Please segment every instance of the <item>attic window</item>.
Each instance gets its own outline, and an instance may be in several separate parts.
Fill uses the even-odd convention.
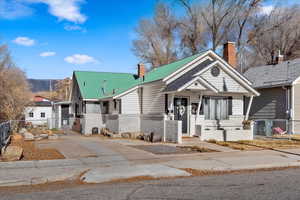
[[[220,69],[216,66],[214,66],[211,70],[212,77],[213,76],[215,77],[219,76],[220,72]]]

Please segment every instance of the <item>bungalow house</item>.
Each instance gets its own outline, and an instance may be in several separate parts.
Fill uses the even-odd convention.
[[[251,104],[246,109],[244,114],[244,96],[252,98],[260,94],[252,86],[251,82],[234,69],[236,62],[234,43],[226,43],[224,47],[224,59],[213,51],[208,50],[172,63],[155,68],[147,73],[143,64],[139,64],[137,74],[121,73],[77,71],[73,72],[73,85],[71,98],[72,108],[75,118],[73,129],[85,134],[90,134],[102,128],[106,128],[114,132],[141,132],[148,133],[152,132],[161,136],[164,141],[180,142],[183,136],[199,136],[201,140],[213,139],[218,140],[231,140],[252,139],[253,135],[251,130],[244,129],[243,122],[248,116]]]
[[[273,127],[279,127],[283,130],[293,134],[300,134],[300,104],[299,100],[300,96],[300,59],[297,59],[283,62],[282,56],[279,56],[276,64],[263,66],[253,67],[247,70],[244,74],[253,84],[253,86],[261,95],[253,100],[252,107],[250,111],[250,119],[256,120],[256,133],[263,135],[272,135]]]
[[[25,107],[24,116],[25,114],[25,122],[31,123],[34,126],[46,125],[48,124],[48,120],[52,118],[52,101],[44,97],[40,96],[34,96],[33,100],[30,104]]]

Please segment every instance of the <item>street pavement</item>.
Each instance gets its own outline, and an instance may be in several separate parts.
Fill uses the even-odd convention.
[[[64,200],[68,199],[77,200],[135,200],[145,199],[168,200],[174,199],[181,200],[204,200],[208,199],[221,200],[230,200],[234,199],[239,200],[255,199],[260,200],[298,200],[300,196],[299,184],[300,176],[300,169],[286,169],[288,170],[266,171],[262,171],[246,173],[241,173],[211,176],[190,177],[190,178],[171,179],[125,183],[96,184],[90,185],[79,185],[67,187],[58,184],[53,188],[49,187],[46,189],[35,189],[21,190],[17,188],[11,189],[0,190],[0,194],[1,200],[42,200]]]

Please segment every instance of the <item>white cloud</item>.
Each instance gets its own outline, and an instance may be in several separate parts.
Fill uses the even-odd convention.
[[[64,58],[65,62],[72,64],[80,65],[90,63],[98,63],[98,61],[94,58],[90,56],[83,54],[74,54],[74,55],[66,57]]]
[[[87,17],[80,12],[80,4],[85,2],[85,0],[27,0],[28,2],[37,3],[43,3],[48,5],[50,14],[51,14],[57,17],[61,20],[65,20],[70,21],[76,23],[83,23],[86,21]]]
[[[260,13],[264,15],[268,15],[273,11],[274,7],[273,5],[268,5],[270,6],[262,6],[260,9]]]
[[[0,0],[0,20],[1,18],[10,19],[14,19],[16,18],[28,16],[32,14],[33,12],[31,8],[22,3],[18,0]]]
[[[50,52],[44,52],[40,53],[41,58],[42,57],[46,57],[55,56],[56,54],[56,52],[52,52],[48,51]]]
[[[68,31],[77,31],[86,32],[86,29],[78,25],[70,25],[68,24],[64,26],[64,29]]]
[[[33,46],[35,44],[35,40],[31,39],[27,37],[18,37],[14,40],[13,41],[13,42],[19,45],[26,46]]]

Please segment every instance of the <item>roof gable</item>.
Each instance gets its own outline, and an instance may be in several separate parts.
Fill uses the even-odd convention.
[[[247,90],[231,76],[220,67],[220,66],[217,65],[213,66],[218,68],[220,73],[219,74],[218,76],[213,76],[211,70],[208,70],[202,73],[200,76],[208,82],[212,84],[218,91],[223,92],[229,92],[246,93],[249,91]]]
[[[147,73],[146,74],[144,78],[144,83],[150,82],[163,79],[164,78],[175,72],[179,69],[188,64],[197,58],[202,55],[208,51],[204,51],[200,53],[199,53],[183,59],[176,61],[172,63],[168,64],[155,68]]]

